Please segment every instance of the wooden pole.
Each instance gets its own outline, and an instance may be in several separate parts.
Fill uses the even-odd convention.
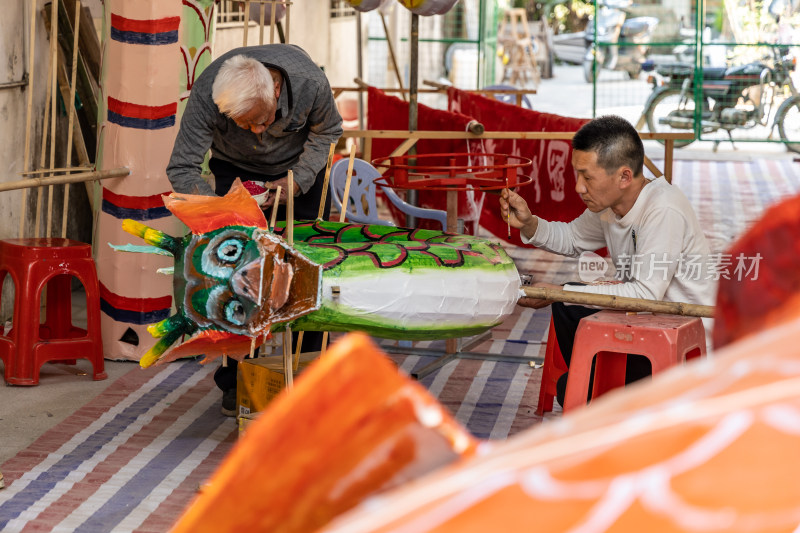
[[[47,169],[32,171],[26,171],[19,174],[22,176],[30,176],[55,172],[63,172],[67,173],[78,172],[84,172],[93,171],[93,167],[89,166],[77,166],[75,167],[68,167],[51,169]]]
[[[291,345],[291,337],[292,339],[291,329],[287,327],[283,334],[283,356],[285,379],[286,388],[289,390],[293,388],[293,363]]]
[[[274,44],[275,40],[274,39],[275,30],[276,26],[276,12],[277,0],[273,0],[271,4],[271,17],[270,22],[271,26],[270,37],[270,44]],[[263,18],[262,20],[262,29],[263,27]],[[264,7],[262,4],[262,8]]]
[[[29,84],[27,88],[26,129],[24,149],[24,155],[23,168],[26,172],[30,170],[31,136],[32,126],[32,110],[34,87],[34,81],[33,70],[35,66],[34,55],[35,57],[35,39],[36,17],[37,12],[36,5],[36,0],[30,0],[30,7],[29,55],[28,62]],[[18,237],[22,238],[24,234],[27,198],[27,187],[22,192],[20,211],[20,224]]]
[[[691,316],[707,318],[713,318],[715,310],[713,306],[643,299],[600,294],[587,293],[540,287],[521,287],[526,296],[517,301],[519,306],[532,307],[533,302],[527,302],[526,298],[596,306],[620,310],[639,312],[648,312],[686,316]]]
[[[393,68],[399,87],[401,90],[401,96],[405,102],[407,100],[403,89],[404,87],[396,59],[394,49],[384,14],[379,9],[379,13],[385,34],[388,47],[389,54]]]
[[[328,191],[333,158],[335,150],[336,143],[331,143],[330,146],[329,153],[326,165],[326,168],[320,202],[318,212],[317,220],[322,220]]]
[[[667,182],[671,184],[672,182],[673,153],[674,151],[674,141],[669,139],[665,141],[665,144],[664,175]]]
[[[355,146],[351,145],[347,170],[345,187],[341,202],[341,210],[339,220],[340,223],[345,222],[346,214],[348,210],[349,200],[349,195],[355,156]]]
[[[49,119],[51,110],[51,88],[52,90],[51,77],[53,74],[53,64],[56,60],[55,53],[56,38],[53,34],[55,27],[51,18],[50,25],[50,43],[49,52],[48,75],[46,89],[45,110],[42,131],[40,162],[40,168],[45,168],[47,161],[47,136]],[[39,237],[42,194],[41,189],[38,189],[36,203],[34,230],[34,236]],[[46,13],[45,9],[42,13]]]
[[[264,45],[264,35],[265,13],[265,6],[262,2],[259,6],[259,45]],[[270,44],[272,44],[272,38],[271,36]]]
[[[278,185],[275,192],[275,199],[273,203],[273,207],[271,216],[270,227],[273,232],[274,230],[277,216],[277,212],[280,194],[282,190],[282,186]]]
[[[66,161],[66,166],[71,168],[72,162],[73,139],[74,115],[75,117],[74,107],[76,84],[78,55],[81,6],[81,0],[76,0],[75,9],[75,22],[73,32],[73,45],[72,68],[71,72],[69,100],[65,105],[68,113],[68,133]],[[67,218],[69,206],[69,198],[70,188],[69,184],[65,184],[64,195],[62,206],[61,237],[66,239],[67,227]]]
[[[291,8],[292,2],[285,1],[285,6],[286,9],[285,14],[286,25],[284,39],[285,44],[289,44],[290,42],[289,36],[290,32],[290,18]]]
[[[293,372],[297,372],[299,365],[301,352],[301,348],[303,340],[304,332],[300,331],[297,337],[297,343],[293,363]]]
[[[99,171],[85,172],[64,176],[56,176],[36,178],[31,178],[10,182],[0,183],[0,192],[28,188],[38,187],[61,184],[74,183],[90,181],[124,177],[130,174],[129,168],[122,167],[121,168]]]
[[[320,356],[324,355],[327,349],[327,348],[329,333],[330,332],[327,331],[323,332],[322,344],[321,349]]]
[[[51,83],[51,114],[50,137],[50,147],[49,168],[55,168],[56,128],[57,79],[58,63],[57,45],[58,25],[58,0],[52,0],[51,5],[51,51],[54,57],[50,81]],[[47,238],[51,237],[52,229],[51,225],[52,221],[53,203],[54,190],[52,184],[48,188],[48,203],[46,217],[46,224],[45,233]],[[37,215],[37,225],[38,223],[38,213]]]
[[[244,5],[244,16],[243,39],[243,45],[244,47],[248,46],[248,34],[249,26],[250,18],[249,20],[250,6],[250,0],[245,0]]]
[[[286,226],[286,240],[289,246],[293,246],[293,233],[294,211],[294,185],[293,170],[288,170],[287,191],[287,206],[286,213],[287,217]]]

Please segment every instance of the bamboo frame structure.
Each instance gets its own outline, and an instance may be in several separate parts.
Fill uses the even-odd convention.
[[[29,178],[16,181],[0,183],[0,192],[15,190],[22,190],[30,188],[62,184],[77,183],[100,180],[124,177],[130,175],[130,170],[124,166],[119,168],[99,171],[80,172],[76,174],[33,178]]]
[[[532,302],[527,302],[526,298],[559,302],[598,306],[612,309],[636,312],[646,312],[706,318],[714,318],[715,307],[703,305],[675,302],[652,300],[601,294],[596,294],[542,287],[521,287],[525,295],[517,304],[524,307],[539,307]]]
[[[482,134],[454,131],[426,131],[386,130],[344,130],[342,137],[362,139],[364,159],[370,162],[371,156],[372,140],[377,138],[384,139],[406,139],[389,156],[396,156],[403,155],[421,139],[507,139],[530,140],[571,140],[575,132],[500,132],[486,131]],[[641,139],[665,140],[665,167],[663,172],[645,155],[645,166],[657,177],[664,176],[668,182],[672,183],[672,168],[674,145],[675,140],[693,139],[693,133],[640,133]],[[386,167],[382,167],[377,170],[382,173]]]

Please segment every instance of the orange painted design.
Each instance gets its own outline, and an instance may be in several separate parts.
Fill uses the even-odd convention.
[[[800,313],[795,310],[787,323],[756,334],[719,351],[711,358],[671,369],[646,382],[613,392],[572,414],[502,442],[482,445],[488,452],[425,477],[424,483],[409,484],[381,497],[379,510],[372,501],[338,518],[323,531],[341,533],[405,531],[447,533],[499,531],[761,532],[793,532],[800,520],[800,347],[796,341],[800,330]]]
[[[400,374],[395,366],[362,333],[345,336],[302,374],[291,391],[284,391],[248,429],[242,438],[174,528],[173,533],[232,531],[260,531],[309,532],[323,526],[336,516],[356,505],[367,497],[394,487],[473,453],[477,443],[421,386]]]
[[[200,363],[204,364],[224,355],[240,361],[251,352],[251,337],[218,330],[203,330],[188,339],[165,353],[165,354],[153,364],[158,365],[176,360],[185,357],[191,357],[201,353],[206,356]],[[263,342],[263,336],[258,336],[254,347],[260,346]]]
[[[228,193],[224,197],[193,195],[184,194],[173,192],[168,196],[164,196],[164,205],[196,234],[201,234],[227,226],[237,225],[257,227],[263,229],[267,228],[266,218],[256,202],[237,177]]]

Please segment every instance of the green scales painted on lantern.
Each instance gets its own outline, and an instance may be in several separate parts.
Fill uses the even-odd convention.
[[[231,357],[248,353],[251,339],[290,326],[293,330],[342,331],[360,330],[376,336],[401,339],[432,339],[474,335],[500,323],[513,309],[519,294],[519,278],[515,266],[501,246],[479,238],[435,231],[317,221],[295,223],[293,247],[282,239],[284,227],[277,227],[275,233],[255,225],[226,225],[177,239],[132,221],[124,221],[124,229],[175,255],[174,292],[178,313],[150,328],[151,334],[162,338],[142,360],[143,367],[155,361],[182,335],[191,335],[186,347],[177,351],[178,356],[189,355],[193,342],[199,353],[209,353],[209,338],[220,349],[228,338]],[[181,218],[180,205],[167,203],[168,207]]]

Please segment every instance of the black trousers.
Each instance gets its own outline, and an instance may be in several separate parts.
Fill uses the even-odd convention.
[[[551,305],[555,333],[560,351],[568,368],[570,366],[575,337],[580,320],[597,312],[600,310],[574,305],[566,305],[560,302],[556,302]],[[629,354],[626,363],[626,384],[630,383],[651,375],[651,365],[649,359],[641,355]],[[559,404],[563,406],[568,374],[567,372],[558,379],[556,398]],[[593,360],[590,379],[589,391],[587,400],[591,398],[595,362]]]
[[[220,196],[226,194],[237,177],[244,181],[252,180],[257,181],[276,181],[285,175],[267,175],[253,173],[240,168],[227,161],[211,158],[208,165],[215,177],[215,193]],[[317,175],[314,184],[308,192],[295,197],[294,208],[294,218],[298,220],[311,220],[316,219],[322,193],[325,167]],[[228,359],[228,367],[219,366],[214,375],[215,384],[224,392],[236,388],[238,362],[233,359]],[[304,352],[321,350],[323,333],[310,331],[304,333],[301,351]],[[327,193],[323,219],[327,219],[330,214],[330,194]],[[286,218],[285,205],[279,205],[276,219],[281,220]],[[292,332],[292,351],[296,351],[298,332]]]

